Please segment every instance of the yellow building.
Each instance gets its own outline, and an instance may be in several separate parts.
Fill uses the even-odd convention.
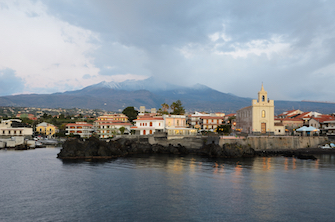
[[[259,135],[263,134],[264,135],[280,135],[285,133],[285,129],[283,126],[275,125],[274,120],[274,100],[268,100],[267,92],[263,89],[263,83],[261,89],[258,93],[258,100],[254,99],[251,106],[243,108],[237,111],[236,116],[236,124],[237,124],[236,128],[241,129],[241,131],[249,134]]]
[[[55,126],[51,124],[44,122],[41,123],[36,126],[36,133],[45,135],[49,137],[51,137],[55,135],[58,131],[58,128]]]

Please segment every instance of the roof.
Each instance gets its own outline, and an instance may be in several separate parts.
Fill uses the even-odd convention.
[[[292,118],[294,119],[290,118],[275,118],[275,120],[284,121],[297,121],[301,122],[304,120],[300,119]]]
[[[319,117],[314,117],[310,118],[313,119],[319,122],[320,123],[327,121],[331,121],[335,120],[335,118],[333,116],[327,115],[322,115]]]
[[[133,125],[130,123],[119,122],[115,123],[103,123],[99,125]]]
[[[89,124],[80,124],[72,123],[68,123],[70,124],[66,124],[66,126],[92,126],[93,128],[93,125]]]
[[[293,118],[298,118],[296,119],[303,118],[307,118],[312,116],[309,116],[310,112],[305,112],[301,114],[300,114]]]
[[[224,119],[224,117],[216,116],[202,116],[201,119]]]
[[[253,106],[249,106],[242,108],[239,110],[238,111],[251,108]],[[226,116],[227,116],[227,115],[226,114]]]
[[[142,118],[141,118],[133,120],[134,121],[150,120],[154,121],[157,120],[165,120],[161,117],[157,118],[151,117],[144,117]]]
[[[52,124],[44,122],[41,123],[36,125],[36,127],[53,127],[58,128]]]
[[[120,120],[116,120],[108,119],[106,120],[97,120],[93,122],[98,123],[114,122],[122,122]]]

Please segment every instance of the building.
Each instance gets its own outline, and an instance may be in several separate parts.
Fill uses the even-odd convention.
[[[70,123],[66,125],[66,133],[65,135],[69,136],[70,134],[77,135],[78,135],[82,138],[89,138],[92,134],[94,130],[93,125],[86,122],[77,122],[75,123]]]
[[[33,129],[29,126],[25,124],[24,125],[20,119],[10,119],[8,120],[2,120],[0,126],[0,137],[3,138],[9,138],[14,136],[31,137],[32,137],[33,133]]]
[[[281,114],[278,115],[277,118],[293,118],[303,113],[303,111],[302,111],[298,109],[299,110],[292,110],[286,111]]]
[[[163,132],[164,130],[164,120],[162,116],[156,116],[144,115],[140,115],[136,118],[138,119],[132,120],[135,122],[135,126],[132,126],[130,129],[135,131],[135,135],[150,135],[155,133],[156,132]]]
[[[119,114],[107,114],[97,117],[97,121],[101,121],[102,123],[104,122],[113,121],[124,122],[128,122],[128,117],[125,115],[121,113]]]
[[[53,137],[58,131],[58,128],[55,126],[51,124],[44,122],[41,123],[36,125],[36,129],[35,132],[39,134],[45,135],[49,137]]]
[[[147,112],[145,115],[141,114],[138,115],[137,119],[134,120],[135,124],[136,125],[130,128],[135,131],[135,135],[150,135],[155,133],[166,132],[168,136],[181,136],[196,135],[197,130],[193,128],[187,128],[186,121],[186,115],[173,115],[153,116]]]
[[[95,129],[96,133],[98,134],[99,138],[110,138],[114,136],[115,135],[120,134],[123,132],[121,131],[128,133],[130,132],[130,127],[131,129],[132,124],[128,122],[121,122],[115,121],[117,122],[111,121],[110,122],[104,123],[99,124]],[[122,127],[124,128],[122,131]]]
[[[201,123],[200,121],[201,127],[202,129],[207,130],[213,130],[217,128],[218,126],[223,124],[223,121],[224,117],[218,116],[202,116],[204,117],[200,117]]]
[[[255,135],[285,135],[285,127],[281,124],[276,124],[275,126],[274,119],[274,100],[269,100],[267,93],[264,89],[263,83],[261,89],[258,93],[258,100],[252,100],[251,106],[243,108],[237,111],[236,116],[236,128],[240,129],[242,132]]]
[[[225,117],[225,114],[223,113],[218,112],[214,114],[203,113],[199,112],[195,112],[194,114],[191,114],[187,116],[187,124],[192,128],[209,130],[207,129],[214,129],[219,125],[223,124],[223,121]],[[215,127],[213,126],[216,125]]]
[[[196,135],[197,133],[197,129],[191,128],[187,128],[186,121],[186,116],[184,115],[163,115],[164,121],[164,131],[168,133],[166,134],[169,136],[187,136]]]
[[[335,119],[331,120],[328,120],[321,122],[321,134],[323,135],[327,135],[328,137],[335,138]]]
[[[106,114],[102,116],[97,117],[97,121],[94,121],[93,126],[95,130],[99,137],[100,138],[109,138],[121,133],[120,128],[124,127],[125,128],[125,132],[130,132],[130,128],[133,124],[129,123],[128,118],[127,116],[121,113],[122,114]]]

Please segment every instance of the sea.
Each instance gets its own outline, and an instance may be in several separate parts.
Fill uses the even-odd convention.
[[[0,150],[0,221],[137,221],[305,221],[335,221],[335,155],[319,155],[317,161],[280,157],[263,157],[240,159],[220,159],[189,155],[185,156],[173,155],[139,155],[100,162],[76,161],[64,161],[56,158],[61,148],[45,148],[25,151]]]

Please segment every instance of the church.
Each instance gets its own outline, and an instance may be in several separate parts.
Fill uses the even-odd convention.
[[[237,111],[236,116],[236,128],[241,130],[242,132],[254,135],[284,135],[285,130],[284,126],[275,124],[274,119],[274,100],[270,100],[267,95],[267,92],[264,90],[263,83],[261,89],[258,93],[258,99],[252,100],[252,105],[241,109]]]

